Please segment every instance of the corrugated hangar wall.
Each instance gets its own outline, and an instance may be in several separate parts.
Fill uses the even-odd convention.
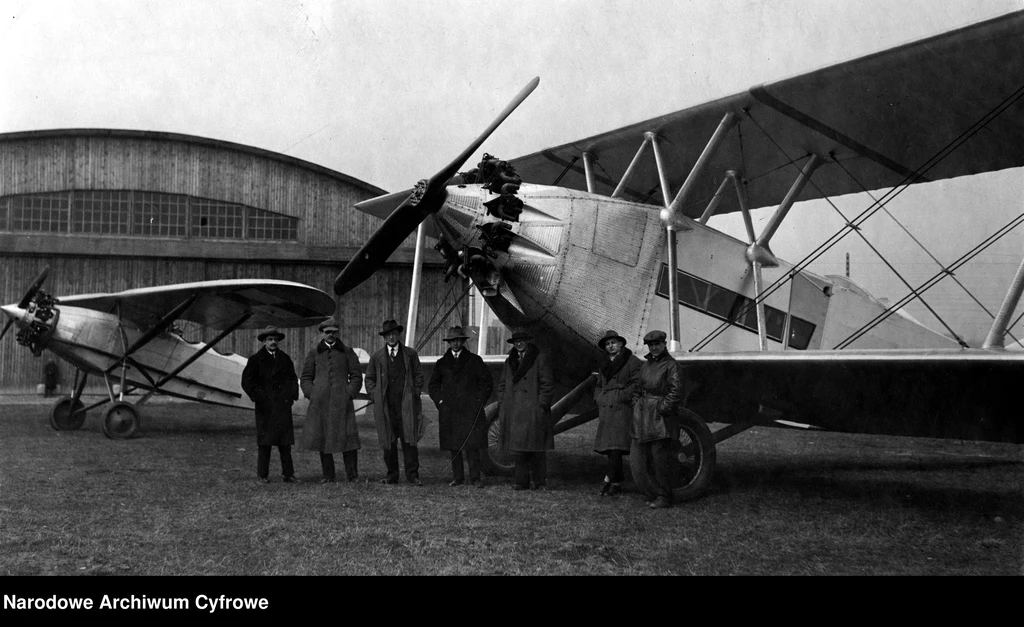
[[[0,256],[5,270],[0,275],[0,298],[4,304],[16,302],[42,267],[51,266],[44,289],[55,296],[117,291],[148,286],[216,279],[259,278],[297,281],[331,293],[334,277],[381,221],[351,208],[356,202],[382,194],[384,190],[308,162],[246,146],[191,136],[135,131],[77,129],[0,135]],[[373,278],[335,302],[344,342],[372,351],[382,343],[378,334],[383,320],[392,316],[405,325],[411,281],[414,242],[411,236]],[[0,393],[30,393],[42,379],[43,363],[52,358],[59,363],[62,388],[68,389],[74,370],[47,351],[39,359],[15,342],[13,328],[0,344]],[[461,284],[443,283],[436,253],[428,250],[421,288],[418,328],[420,338],[461,295]],[[179,236],[145,233],[131,204],[143,195],[176,198],[183,208]],[[298,362],[319,338],[315,328],[288,330],[283,346]],[[247,355],[259,348],[254,331],[235,331],[217,349]],[[452,324],[468,324],[465,300],[420,352],[435,355],[443,351],[442,333]],[[215,211],[240,216],[233,238],[211,230],[222,221]],[[190,340],[211,340],[216,332],[185,323],[185,337]],[[102,203],[119,201],[128,216],[120,218]],[[253,225],[284,225],[269,235]],[[96,391],[102,383],[90,379],[90,389]]]

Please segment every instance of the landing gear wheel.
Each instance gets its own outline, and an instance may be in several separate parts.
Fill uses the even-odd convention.
[[[686,409],[680,409],[677,418],[679,426],[679,439],[672,443],[672,451],[675,462],[671,473],[674,502],[682,502],[692,500],[703,495],[709,487],[716,463],[716,450],[713,437],[705,422],[695,413]],[[655,482],[641,455],[637,454],[637,445],[635,441],[631,449],[630,462],[632,476],[639,490],[645,494],[653,494]]]
[[[72,397],[62,397],[55,402],[51,408],[49,416],[49,421],[52,428],[59,431],[66,430],[76,430],[80,429],[86,418],[86,413],[84,410],[84,404],[79,400],[74,402]]]
[[[491,476],[512,476],[514,471],[514,460],[511,454],[502,451],[498,442],[501,424],[498,418],[497,404],[485,408],[485,418],[488,424],[487,437],[488,447],[483,452],[481,459],[484,472]]]
[[[103,418],[103,432],[110,439],[127,439],[133,437],[138,431],[140,427],[140,415],[136,408],[127,402],[119,401],[107,409]]]

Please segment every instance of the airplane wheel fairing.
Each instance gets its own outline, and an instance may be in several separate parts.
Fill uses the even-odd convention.
[[[86,418],[86,413],[84,410],[84,405],[80,400],[73,403],[74,407],[72,410],[73,399],[70,397],[64,397],[57,400],[51,408],[49,416],[49,421],[52,428],[59,431],[64,430],[76,430],[80,429]]]
[[[710,484],[716,462],[716,451],[713,436],[706,424],[696,413],[686,409],[680,409],[678,414],[679,434],[678,440],[672,444],[672,451],[677,463],[673,465],[672,472],[673,498],[676,503],[695,499],[703,495]],[[639,491],[645,494],[654,494],[654,482],[649,470],[644,464],[644,456],[637,454],[637,444],[635,440],[631,448],[630,465],[633,479]]]
[[[486,408],[485,415],[488,421],[488,430],[487,434],[488,446],[481,458],[483,469],[486,474],[493,476],[512,476],[514,471],[514,460],[511,454],[502,451],[498,441],[501,426],[498,417],[497,405],[495,404]]]
[[[674,448],[679,465],[676,470],[678,474],[672,489],[672,496],[677,501],[688,501],[703,495],[711,483],[711,477],[715,472],[717,457],[715,450],[715,440],[706,422],[699,416],[688,409],[681,409],[679,413],[679,439],[676,444],[679,448]]]
[[[136,408],[129,403],[121,401],[115,403],[105,412],[103,420],[103,432],[110,439],[127,439],[133,437],[138,431],[140,427],[140,416]]]

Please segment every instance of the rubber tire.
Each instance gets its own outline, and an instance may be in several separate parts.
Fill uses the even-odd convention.
[[[108,438],[118,440],[128,439],[137,434],[141,426],[141,417],[138,411],[131,403],[120,401],[115,403],[105,411],[103,418],[103,432]]]
[[[685,408],[679,410],[677,417],[679,428],[679,438],[673,445],[673,451],[681,462],[673,468],[673,502],[684,502],[698,498],[705,493],[710,485],[716,463],[716,450],[712,433],[703,420],[695,413]],[[653,494],[653,483],[645,468],[639,462],[640,456],[635,454],[637,444],[634,440],[630,457],[630,466],[634,482],[641,493]],[[691,452],[687,455],[684,454],[684,448]]]
[[[482,469],[489,476],[514,476],[514,461],[511,454],[500,451],[498,440],[501,426],[498,417],[498,403],[493,403],[485,408],[485,416],[488,426],[487,434],[488,446],[482,453],[481,458]]]
[[[72,412],[72,397],[68,396],[57,399],[52,406],[49,413],[49,421],[52,428],[59,431],[68,430],[77,430],[81,428],[86,418],[86,413],[84,410],[84,404],[79,400],[75,402],[74,409]]]

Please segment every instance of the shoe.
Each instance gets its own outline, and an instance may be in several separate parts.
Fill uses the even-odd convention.
[[[451,487],[456,487],[462,485],[465,483],[461,480],[454,480],[447,484]]]
[[[602,485],[600,492],[600,496],[605,497],[603,496],[608,496],[612,486],[611,482],[605,481]]]
[[[671,502],[667,497],[658,496],[654,501],[649,503],[648,506],[652,509],[665,509],[671,507]]]
[[[409,485],[421,487],[424,485],[422,481],[417,477],[414,478],[410,479],[408,481]]]
[[[283,478],[283,482],[288,483],[294,483],[292,484],[301,483],[298,479],[293,476],[286,476]]]
[[[618,484],[610,484],[610,487],[607,492],[605,496],[612,497],[618,496],[621,491],[621,486]]]
[[[397,480],[388,478],[384,478],[379,480],[379,484],[390,485],[397,484],[398,482]]]
[[[258,481],[262,484],[269,484],[270,482],[269,478],[264,477],[260,477]]]

